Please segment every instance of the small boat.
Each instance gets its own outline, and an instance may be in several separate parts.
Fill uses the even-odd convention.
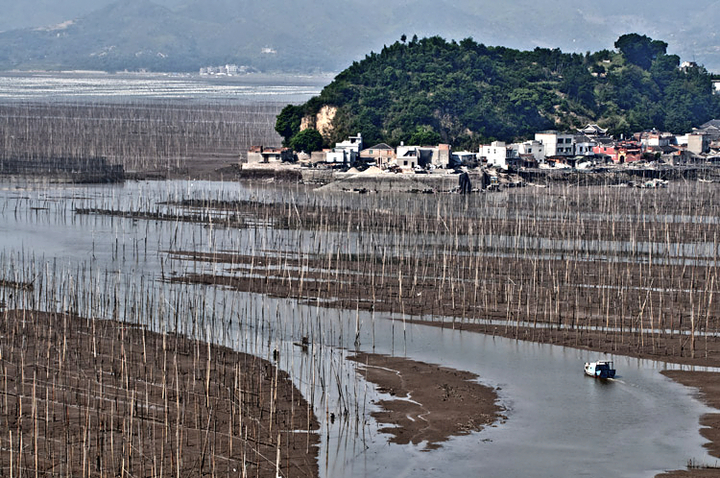
[[[613,361],[597,361],[595,362],[589,362],[584,364],[584,370],[586,374],[592,377],[604,379],[610,378],[614,378],[616,371],[613,367]]]

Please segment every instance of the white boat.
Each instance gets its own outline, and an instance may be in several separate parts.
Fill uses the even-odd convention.
[[[597,361],[595,362],[589,362],[585,363],[584,370],[586,374],[592,377],[597,378],[605,379],[610,378],[614,378],[616,371],[613,367],[613,361]]]

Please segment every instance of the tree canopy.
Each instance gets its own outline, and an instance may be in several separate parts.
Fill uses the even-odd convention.
[[[322,149],[323,141],[322,135],[315,129],[310,128],[297,132],[290,140],[290,147],[294,150],[299,152],[301,151],[309,154]]]
[[[653,40],[646,36],[632,33],[623,35],[616,41],[614,45],[624,56],[629,62],[646,70],[650,69],[654,60],[666,54],[668,43],[658,40]]]
[[[302,117],[314,117],[324,105],[337,107],[331,133],[324,139],[327,145],[360,131],[368,143],[385,142],[392,145],[407,142],[436,140],[467,148],[495,139],[509,141],[530,136],[543,129],[568,129],[594,122],[617,134],[652,128],[683,133],[690,127],[720,116],[720,95],[713,95],[711,77],[703,67],[680,69],[678,56],[666,54],[667,43],[635,34],[621,36],[616,43],[617,52],[606,50],[590,54],[564,53],[557,49],[537,48],[529,52],[500,47],[488,47],[469,38],[457,42],[435,37],[396,42],[354,63],[340,74],[315,97],[303,105],[286,107],[278,117],[277,130],[287,141],[297,133]]]

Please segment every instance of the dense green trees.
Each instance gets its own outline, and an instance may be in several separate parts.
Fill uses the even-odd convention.
[[[299,152],[302,151],[309,154],[315,151],[318,151],[322,149],[323,141],[322,135],[315,129],[310,128],[299,132],[292,137],[289,142],[289,146],[294,150]]]
[[[538,130],[571,128],[595,121],[617,134],[655,127],[680,133],[692,126],[720,116],[720,96],[712,94],[710,75],[701,67],[679,69],[679,57],[666,54],[667,43],[634,34],[621,36],[616,43],[617,51],[604,50],[593,54],[566,54],[557,49],[537,48],[531,52],[499,47],[487,47],[468,38],[457,42],[435,37],[396,42],[352,65],[336,77],[320,94],[304,105],[286,107],[278,118],[276,129],[288,142],[298,131],[302,116],[316,114],[323,105],[337,106],[338,110],[332,134],[324,140],[329,144],[361,131],[367,143],[386,142],[392,145],[408,142],[444,141],[460,147],[472,147],[491,139],[511,140],[530,136]]]
[[[300,131],[300,127],[304,109],[294,105],[288,105],[282,109],[276,120],[275,131],[284,138],[283,146],[290,147],[290,139]]]
[[[652,39],[644,35],[633,33],[623,35],[616,41],[614,45],[623,55],[629,62],[646,70],[650,69],[654,60],[666,54],[668,44],[662,41]]]

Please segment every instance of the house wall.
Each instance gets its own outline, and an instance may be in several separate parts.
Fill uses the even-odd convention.
[[[542,142],[538,141],[526,141],[526,142],[517,144],[517,151],[518,155],[524,155],[529,154],[533,156],[537,162],[544,161],[546,155],[546,151],[545,146]]]
[[[618,153],[614,146],[595,146],[593,149],[593,153],[600,155],[606,155],[610,157],[613,162],[618,163]]]
[[[595,144],[590,142],[584,142],[580,143],[575,143],[575,155],[580,155],[585,156],[592,155],[594,150]]]
[[[252,164],[262,163],[264,160],[262,154],[259,152],[255,152],[249,151],[247,154],[247,163]]]
[[[434,156],[433,160],[433,164],[442,168],[447,168],[450,162],[451,154],[451,150],[450,145],[446,144],[441,144],[438,146],[437,163]]]
[[[535,140],[541,142],[545,145],[545,156],[571,156],[575,155],[574,142],[574,134],[563,134],[555,132],[546,132],[544,133],[535,133]]]
[[[345,150],[341,150],[337,151],[331,151],[327,152],[326,157],[326,162],[331,163],[345,163],[347,158]]]
[[[417,156],[413,155],[398,157],[397,162],[398,166],[403,169],[414,169],[418,164],[418,160]]]
[[[492,143],[489,145],[482,145],[480,149],[480,156],[487,159],[488,166],[493,166],[500,167],[507,170],[507,158],[508,152],[507,145],[503,142],[497,141]]]
[[[700,154],[705,153],[709,151],[709,142],[707,136],[699,134],[689,134],[688,137],[687,149],[691,152],[695,154]]]

